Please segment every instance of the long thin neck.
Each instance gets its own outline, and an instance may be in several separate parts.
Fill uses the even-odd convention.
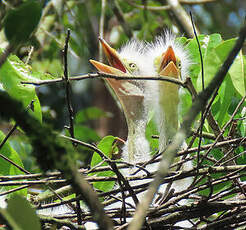
[[[130,99],[133,106],[128,106],[129,109],[131,107],[131,110],[129,110],[125,111],[125,115],[127,123],[128,129],[128,135],[127,139],[128,143],[128,161],[132,163],[136,162],[140,157],[141,159],[141,154],[145,154],[147,152],[145,151],[143,146],[139,146],[138,140],[142,139],[140,140],[146,141],[145,138],[145,130],[147,122],[147,116],[146,116],[144,107],[143,103],[143,99],[135,97],[131,98],[128,99]]]

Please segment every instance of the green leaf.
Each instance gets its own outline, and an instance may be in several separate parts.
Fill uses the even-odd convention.
[[[229,74],[232,81],[232,83],[237,91],[242,97],[245,95],[246,89],[245,85],[246,79],[246,68],[245,57],[243,57],[242,51],[240,51],[229,70]],[[222,63],[224,62],[227,56],[233,47],[235,43],[236,39],[231,39],[224,42],[215,48],[216,55],[218,56]]]
[[[214,52],[214,48],[222,42],[222,38],[221,38],[220,34],[213,34],[211,35],[199,35],[198,37],[201,48],[203,58],[203,62],[205,71],[204,75],[205,85],[206,86],[208,82],[209,82],[216,72],[218,68],[220,63],[219,61],[213,53]],[[190,70],[190,75],[197,90],[200,91],[202,88],[201,70],[200,55],[197,43],[195,38],[194,38],[187,44],[186,49],[188,49],[191,55],[191,60],[192,64]]]
[[[151,136],[155,135],[159,135],[159,134],[158,130],[156,126],[156,122],[154,121],[155,117],[154,119],[154,113],[152,112],[150,112],[149,116],[149,120],[146,127],[146,132],[145,130],[146,137],[150,145],[151,150],[153,153],[157,150],[158,150],[159,144],[159,140],[158,138],[154,138]]]
[[[86,142],[96,142],[100,140],[100,138],[96,131],[84,125],[75,125],[74,130],[75,137]]]
[[[19,6],[18,8],[9,10],[4,21],[4,28],[5,34],[8,40],[13,44],[18,44],[22,42],[26,42],[31,35],[34,31],[38,24],[41,17],[42,10],[41,6],[38,1],[33,0],[29,0]]]
[[[7,158],[12,161],[19,166],[23,168],[24,168],[23,164],[18,154],[10,145],[8,141],[2,146],[2,147],[0,151],[1,154]],[[24,173],[12,164],[2,158],[0,158],[0,175],[6,176],[7,175],[17,175],[24,174]],[[16,192],[17,193],[26,196],[27,194],[27,190],[25,189],[23,189]],[[1,144],[5,137],[5,136],[0,130],[0,142]],[[9,190],[17,187],[19,186],[8,186],[4,187],[5,190]]]
[[[38,217],[28,201],[22,197],[17,195],[9,199],[7,209],[1,209],[0,212],[8,222],[12,228],[12,229],[17,230],[41,230],[41,225]]]
[[[176,38],[176,40],[179,44],[184,45],[188,42],[188,39],[185,37],[180,37]]]
[[[221,104],[219,109],[217,109],[218,115],[217,117],[216,115],[216,120],[221,126],[223,123],[224,119],[228,113],[228,110],[231,103],[232,98],[234,94],[234,87],[233,87],[231,79],[228,77],[227,76],[223,83],[219,92],[219,94],[218,94],[221,101]]]
[[[30,104],[33,99],[34,103],[34,111],[30,110],[28,111],[33,115],[41,122],[42,120],[42,116],[40,103],[35,91],[35,87],[32,85],[22,84],[21,81],[29,81],[35,79],[32,75],[32,71],[30,67],[29,66],[24,64],[17,56],[13,55],[11,55],[1,67],[0,70],[0,83],[2,83],[2,85],[3,89],[7,91],[9,95],[18,100],[22,102],[24,107],[26,108]]]
[[[101,150],[107,157],[112,158],[112,155],[115,150],[115,146],[114,144],[117,139],[117,137],[111,136],[106,136],[101,140],[97,146],[97,148]],[[102,160],[98,153],[94,152],[91,162],[91,167],[93,167],[95,166],[102,161]]]
[[[91,107],[87,108],[78,112],[75,118],[75,122],[78,123],[82,123],[90,120],[94,120],[98,119],[102,117],[106,117],[110,116],[110,113],[108,113],[96,107]]]
[[[40,79],[41,80],[52,79],[60,77],[63,73],[62,65],[60,60],[54,58],[51,60],[45,59],[41,61],[41,60],[32,62],[32,67],[35,72],[33,71],[32,75],[33,77],[32,81],[36,81]],[[50,74],[45,73],[45,72],[49,72]],[[52,54],[48,54],[51,55],[52,57]],[[38,70],[39,72],[35,71]]]
[[[117,152],[118,151],[118,147],[117,149],[115,142],[117,139],[117,137],[111,136],[106,136],[101,140],[97,146],[97,148],[101,150],[104,154],[110,158],[112,158],[113,153]],[[115,182],[113,181],[107,181],[103,182],[94,182],[93,185],[95,188],[105,192],[108,191],[110,191],[114,186]],[[91,162],[91,167],[93,167],[100,163],[102,160],[98,153],[94,152]],[[94,175],[98,176],[107,177],[115,175],[114,172],[110,171],[103,171],[105,172],[92,173],[88,175]],[[106,162],[101,165],[104,166],[108,165]]]

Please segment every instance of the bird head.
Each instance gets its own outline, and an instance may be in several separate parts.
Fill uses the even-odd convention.
[[[168,76],[176,78],[180,78],[181,64],[181,63],[178,57],[176,57],[173,49],[172,46],[169,46],[165,52],[163,52],[161,56],[157,57],[154,61],[154,65],[156,66],[157,72],[160,75],[164,76]]]
[[[91,63],[100,71],[106,73],[120,75],[128,74],[129,75],[138,75],[142,73],[143,71],[141,67],[143,67],[143,64],[141,63],[142,55],[141,51],[142,49],[142,45],[140,42],[132,41],[128,43],[118,52],[107,43],[103,38],[99,38],[99,40],[101,44],[106,57],[110,66],[104,64],[94,60],[90,60]]]
[[[165,31],[164,34],[156,38],[154,43],[151,43],[148,47],[148,55],[152,60],[155,69],[155,73],[162,76],[167,76],[172,77],[183,80],[187,73],[190,64],[190,60],[188,52],[185,50],[183,46],[176,41],[176,36],[169,31]]]

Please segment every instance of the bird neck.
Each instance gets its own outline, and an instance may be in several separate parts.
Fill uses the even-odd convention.
[[[159,83],[159,100],[161,111],[161,120],[160,137],[160,141],[165,142],[161,145],[167,145],[171,140],[172,142],[173,137],[176,133],[178,128],[178,115],[179,93],[179,86],[173,83],[164,81]],[[168,65],[166,69],[162,70],[164,71],[159,74],[166,76],[172,77],[178,79],[179,77],[179,73],[176,68],[175,69],[173,65]]]

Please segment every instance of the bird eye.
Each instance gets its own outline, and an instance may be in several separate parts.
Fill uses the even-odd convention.
[[[129,63],[129,65],[130,69],[135,70],[137,67],[135,63]]]
[[[177,61],[177,66],[180,70],[181,68],[181,61]]]

